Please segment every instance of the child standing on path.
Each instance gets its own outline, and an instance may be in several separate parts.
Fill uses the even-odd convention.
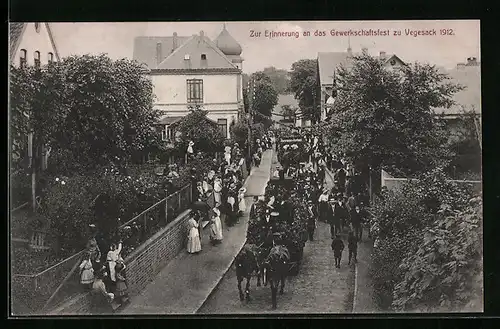
[[[349,259],[348,263],[350,266],[351,260],[353,257],[354,259],[355,264],[357,261],[357,248],[358,238],[354,235],[353,231],[351,231],[349,232],[348,241],[348,245]]]
[[[115,268],[116,284],[115,293],[115,297],[119,302],[122,307],[124,305],[129,301],[128,296],[128,289],[125,274],[125,270],[126,266],[125,266],[124,262],[123,262],[119,260],[116,264]]]
[[[94,272],[93,265],[91,259],[91,254],[90,252],[86,252],[85,257],[79,267],[80,268],[80,272],[81,284],[84,286],[85,290],[90,291],[92,287],[92,285],[94,281]]]
[[[342,255],[342,253],[345,247],[343,242],[339,235],[337,234],[335,238],[332,242],[332,244],[331,246],[334,253],[335,263],[336,268],[340,268],[340,264]]]

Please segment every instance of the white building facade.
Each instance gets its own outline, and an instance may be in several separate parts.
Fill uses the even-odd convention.
[[[163,113],[160,122],[164,139],[172,139],[172,134],[169,130],[169,126],[189,113],[191,108],[199,108],[208,111],[207,117],[218,124],[220,130],[226,138],[230,138],[230,125],[237,121],[243,110],[243,95],[241,46],[237,43],[224,26],[223,30],[213,42],[202,32],[190,37],[181,37],[175,33],[170,37],[139,37],[135,39],[134,58],[148,66],[156,98],[154,107]]]
[[[40,65],[42,66],[52,61],[59,61],[59,56],[50,27],[49,23],[9,23],[9,39],[10,43],[9,47],[10,55],[10,64],[18,67],[22,65],[32,66],[35,65]]]

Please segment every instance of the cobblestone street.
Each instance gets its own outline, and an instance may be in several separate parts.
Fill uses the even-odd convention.
[[[314,241],[305,244],[303,260],[299,274],[295,277],[288,277],[283,295],[278,295],[278,310],[271,310],[271,287],[256,287],[256,278],[252,278],[251,289],[252,300],[248,302],[241,302],[238,295],[237,282],[234,266],[227,272],[217,288],[198,312],[202,314],[257,313],[351,313],[353,304],[355,266],[347,266],[347,247],[344,253],[340,269],[335,269],[329,227],[326,223],[318,222]],[[331,177],[327,176],[327,183],[331,186]]]
[[[306,244],[303,261],[299,274],[295,277],[290,277],[287,281],[283,295],[278,296],[278,310],[271,310],[271,291],[269,287],[256,287],[256,278],[252,279],[251,290],[252,299],[249,303],[239,301],[237,283],[234,266],[226,274],[218,287],[203,306],[198,313],[205,314],[250,313],[351,313],[354,287],[354,267],[347,266],[347,251],[344,252],[341,268],[337,270],[334,266],[334,260],[330,245],[331,239],[328,224],[319,222],[314,241]]]

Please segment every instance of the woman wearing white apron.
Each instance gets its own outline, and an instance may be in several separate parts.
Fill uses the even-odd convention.
[[[214,182],[214,198],[215,202],[217,205],[221,205],[222,204],[221,200],[222,200],[221,196],[222,186],[222,181],[220,178],[216,178]]]
[[[240,215],[241,217],[243,214],[246,210],[246,206],[245,197],[246,189],[243,187],[239,189],[238,196],[238,204]]]
[[[201,251],[201,244],[198,227],[198,224],[195,219],[191,217],[188,222],[188,237],[187,248],[187,252],[193,254],[193,253],[197,253]]]
[[[223,240],[222,227],[220,216],[220,212],[218,208],[213,208],[214,213],[211,219],[210,234],[210,239],[213,245],[218,244]]]

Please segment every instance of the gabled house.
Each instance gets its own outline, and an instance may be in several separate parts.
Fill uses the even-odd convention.
[[[51,28],[49,23],[43,23],[39,22],[33,23],[23,23],[11,22],[9,25],[9,63],[15,67],[34,66],[40,67],[49,63],[61,60],[59,54]],[[50,150],[43,147],[40,151],[42,155],[42,169],[46,169]],[[12,154],[13,158],[17,158],[17,154]],[[29,142],[29,137],[25,137],[28,144]]]
[[[317,68],[320,93],[319,94],[319,98],[321,113],[321,121],[326,120],[329,108],[333,105],[336,95],[334,95],[333,83],[336,70],[341,66],[349,68],[353,65],[353,57],[357,55],[352,53],[352,49],[349,47],[346,52],[319,52],[317,58],[318,68]],[[381,51],[378,57],[379,58],[384,61],[385,66],[389,69],[400,66],[405,64],[396,54],[391,54]],[[361,53],[367,53],[367,49],[363,48]]]
[[[9,23],[9,63],[17,67],[27,65],[43,66],[43,65],[53,61],[60,61],[59,55],[49,23]]]
[[[451,82],[459,84],[465,88],[453,95],[453,101],[456,103],[449,108],[438,108],[434,109],[435,114],[446,119],[447,126],[450,130],[450,138],[454,138],[463,128],[462,121],[467,116],[464,110],[471,114],[474,119],[474,124],[476,128],[476,132],[479,143],[481,143],[481,113],[482,109],[481,104],[481,66],[476,57],[469,57],[466,63],[460,63],[453,69],[449,70],[441,69],[441,73],[446,73],[449,77]]]
[[[229,128],[232,122],[236,122],[243,112],[243,94],[241,45],[228,33],[225,24],[218,37],[213,41],[202,32],[191,36],[179,36],[174,32],[172,36],[164,37],[136,37],[134,45],[134,59],[142,63],[148,67],[156,97],[155,108],[162,111],[163,115],[160,120],[162,135],[165,140],[173,138],[170,126],[184,116],[188,114],[191,108],[199,107],[208,112],[207,117],[217,123],[227,139],[230,135]]]

